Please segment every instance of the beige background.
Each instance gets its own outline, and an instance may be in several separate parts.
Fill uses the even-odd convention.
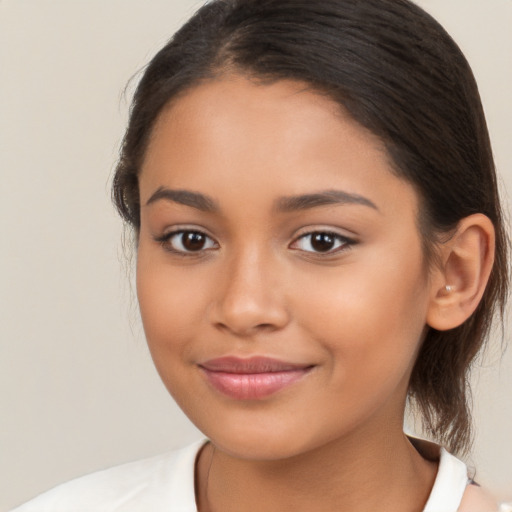
[[[200,436],[169,398],[151,365],[140,326],[121,248],[121,225],[109,201],[109,182],[127,115],[128,102],[121,93],[129,78],[140,69],[200,2],[189,0],[0,0],[0,176],[1,261],[0,448],[0,510],[5,510],[62,481],[107,466],[150,455],[181,445]],[[499,170],[509,194],[512,189],[512,0],[420,0],[420,4],[437,17],[460,44],[472,64],[481,88]],[[495,349],[474,379],[478,384],[475,396],[477,440],[472,461],[478,468],[477,476],[504,499],[512,500],[512,351],[498,365],[499,351]]]

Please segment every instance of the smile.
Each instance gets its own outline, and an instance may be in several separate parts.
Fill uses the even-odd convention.
[[[239,400],[254,400],[266,398],[291,385],[304,377],[312,369],[314,365],[298,365],[264,357],[254,357],[247,359],[232,357],[225,357],[204,362],[199,366],[210,384],[218,391],[231,398]]]

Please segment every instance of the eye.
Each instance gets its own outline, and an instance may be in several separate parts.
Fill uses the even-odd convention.
[[[203,232],[192,230],[181,230],[165,234],[161,237],[156,238],[156,241],[160,242],[165,249],[177,253],[186,254],[197,253],[217,247],[217,243]]]
[[[302,235],[290,246],[291,248],[314,253],[335,253],[345,249],[356,243],[352,240],[339,234],[330,232],[317,231]]]

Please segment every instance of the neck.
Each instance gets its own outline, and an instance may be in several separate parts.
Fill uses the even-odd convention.
[[[303,454],[282,460],[258,461],[234,458],[210,444],[205,447],[198,461],[197,475],[198,485],[197,499],[200,512],[227,512],[244,510],[244,512],[293,510],[297,512],[314,511],[359,512],[376,509],[382,512],[421,511],[429,496],[435,477],[437,465],[422,458],[403,433],[400,425],[391,432],[387,429],[372,433],[361,431],[350,439],[339,439]]]

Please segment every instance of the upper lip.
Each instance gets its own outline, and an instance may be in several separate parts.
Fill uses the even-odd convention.
[[[304,370],[314,366],[310,364],[299,364],[287,362],[272,358],[263,356],[255,356],[248,358],[242,358],[234,356],[228,356],[209,360],[198,365],[207,370],[215,372],[221,372],[239,374],[250,374],[265,373],[280,372],[298,370]]]

